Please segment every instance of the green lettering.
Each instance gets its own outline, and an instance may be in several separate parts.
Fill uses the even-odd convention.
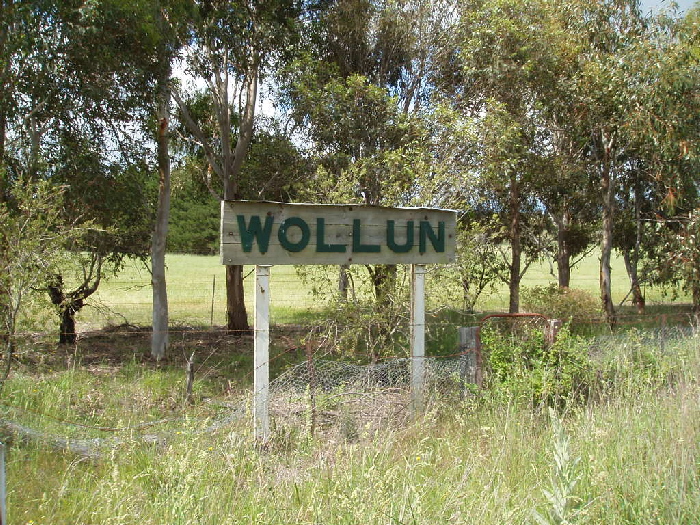
[[[266,215],[264,227],[261,223],[260,217],[256,215],[251,216],[249,225],[246,224],[244,215],[237,215],[237,221],[241,240],[241,244],[244,252],[251,252],[256,238],[258,244],[260,253],[263,254],[267,252],[269,246],[269,242],[273,221],[273,215]]]
[[[376,253],[380,252],[380,245],[362,244],[361,239],[361,219],[353,219],[353,230],[352,234],[353,240],[353,246],[352,251],[358,253]]]
[[[307,223],[303,219],[296,217],[291,217],[283,221],[278,231],[278,238],[281,245],[285,250],[292,252],[300,252],[307,246],[310,238],[310,229]],[[294,226],[298,227],[301,231],[301,239],[295,243],[290,241],[287,235],[288,229]]]
[[[445,224],[442,220],[438,224],[438,233],[436,235],[431,225],[428,221],[420,221],[419,230],[420,228],[419,239],[419,250],[421,254],[426,252],[427,246],[427,241],[429,238],[435,252],[440,253],[445,251]]]
[[[317,236],[316,249],[317,252],[342,253],[346,252],[347,245],[343,244],[327,244],[325,241],[325,218],[317,218],[316,223],[316,238]]]
[[[405,253],[410,252],[414,245],[414,221],[407,221],[406,230],[406,242],[401,245],[396,243],[395,238],[395,220],[387,220],[387,244],[390,250],[396,253]]]

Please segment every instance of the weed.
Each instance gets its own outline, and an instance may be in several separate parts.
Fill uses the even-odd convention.
[[[553,458],[553,463],[549,490],[542,489],[547,503],[547,508],[544,514],[533,510],[533,517],[539,525],[566,525],[571,524],[578,513],[578,508],[581,502],[576,495],[576,489],[581,477],[578,467],[581,459],[571,455],[570,441],[564,429],[562,421],[554,409],[550,407],[550,417],[553,434],[552,442]]]

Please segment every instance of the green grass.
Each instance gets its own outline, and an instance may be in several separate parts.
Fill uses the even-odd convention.
[[[1,417],[59,438],[112,440],[113,446],[99,448],[100,455],[89,459],[33,441],[11,440],[7,458],[9,522],[15,524],[127,524],[327,523],[332,524],[535,523],[535,512],[553,524],[557,503],[547,494],[573,478],[563,507],[571,524],[700,524],[700,341],[697,337],[659,347],[644,341],[642,332],[631,332],[625,341],[599,350],[592,356],[595,369],[586,401],[561,406],[563,412],[552,420],[546,410],[506,390],[493,388],[464,399],[433,398],[426,413],[412,421],[402,404],[388,406],[389,419],[379,428],[370,406],[357,421],[344,404],[346,397],[331,391],[327,407],[319,397],[319,416],[348,422],[338,434],[322,429],[312,436],[306,420],[311,413],[282,412],[273,423],[272,439],[264,446],[255,445],[250,431],[251,342],[216,330],[175,330],[168,358],[158,364],[148,359],[148,331],[131,327],[82,335],[76,347],[58,348],[42,341],[22,343],[13,372],[2,392]],[[215,276],[214,325],[224,325],[224,270],[216,257],[168,256],[169,294],[173,324],[207,328],[211,323],[212,289]],[[146,270],[133,266],[100,288],[98,310],[87,308],[80,313],[81,330],[126,322],[147,327],[150,322],[150,278]],[[303,283],[290,266],[272,268],[272,323],[296,323],[312,320],[323,306],[308,291],[324,282],[319,275]],[[469,321],[442,299],[447,295],[431,288],[431,304],[445,307],[432,321],[429,344],[440,353],[450,353],[455,345],[455,326]],[[279,328],[272,339],[273,377],[290,365],[304,360],[303,335]],[[185,403],[183,360],[195,351],[197,365],[193,403]],[[597,290],[597,279],[576,278],[577,273],[597,275],[597,261],[590,257],[575,274],[573,285]],[[523,284],[544,286],[552,279],[546,267],[535,267]],[[616,302],[627,292],[620,261],[615,261]],[[213,432],[209,426],[239,409],[243,415]],[[503,298],[490,297],[479,308],[500,310]],[[678,307],[651,304],[660,313]],[[150,435],[160,436],[156,442],[143,440]]]
[[[225,267],[220,264],[219,257],[170,254],[167,258],[168,299],[171,319],[174,324],[188,326],[221,326],[225,324]],[[95,328],[107,324],[119,324],[124,322],[146,326],[150,324],[152,312],[152,293],[149,273],[141,264],[133,263],[128,265],[117,277],[104,281],[97,293],[89,302],[98,308],[86,308],[79,316],[83,328]],[[304,317],[304,310],[313,309],[313,301],[296,275],[294,268],[290,266],[273,267],[271,274],[272,316],[279,322],[293,322]],[[246,307],[252,317],[253,297],[254,267],[244,267]]]
[[[597,355],[599,368],[615,380],[601,385],[587,403],[571,405],[552,420],[547,411],[486,393],[460,402],[435,401],[419,419],[396,424],[376,434],[362,434],[359,443],[310,435],[304,428],[293,434],[275,434],[267,447],[256,447],[251,440],[248,417],[213,433],[201,433],[207,412],[205,400],[173,412],[180,418],[179,427],[170,426],[167,441],[159,445],[142,444],[139,430],[118,434],[123,444],[90,461],[38,445],[13,443],[7,453],[9,522],[15,524],[232,524],[237,523],[298,524],[396,524],[472,523],[481,525],[534,523],[534,512],[547,517],[555,506],[547,494],[567,476],[577,481],[567,495],[570,524],[695,524],[700,522],[700,348],[695,337],[663,349],[634,344],[613,347],[604,355]],[[88,372],[68,369],[43,376],[35,383],[18,376],[8,384],[19,404],[24,395],[36,410],[49,410],[89,421],[87,393],[102,392],[106,411],[116,416],[123,402],[124,423],[139,419],[133,413],[142,397],[157,399],[173,394],[171,370],[148,370],[128,362],[108,379],[90,378]],[[155,402],[142,402],[142,417],[148,417]],[[639,353],[643,351],[645,366],[639,367]],[[557,433],[552,423],[562,424],[562,433]],[[555,469],[555,454],[564,465]]]
[[[198,256],[170,254],[167,258],[167,275],[170,317],[174,325],[203,327],[225,325],[225,271],[217,256]],[[135,263],[127,266],[117,277],[104,281],[97,293],[89,302],[97,308],[85,308],[78,316],[80,330],[98,329],[107,324],[129,323],[142,326],[150,326],[152,293],[149,273],[142,265]],[[271,319],[273,323],[296,324],[311,320],[324,305],[323,300],[311,293],[314,279],[303,283],[292,266],[275,266],[271,272]],[[583,289],[598,297],[598,257],[591,254],[572,271],[572,287]],[[613,260],[613,300],[617,304],[623,300],[628,290],[628,281],[621,258]],[[481,312],[507,311],[508,302],[507,287],[501,286],[496,293],[484,297],[476,307]],[[557,281],[550,273],[548,264],[537,264],[529,269],[522,282],[523,286],[543,286]],[[645,291],[650,311],[663,313],[664,308],[674,309],[674,303],[659,290],[648,287]],[[459,297],[455,287],[449,294],[441,288],[431,288],[429,283],[429,301],[433,308],[460,308],[458,302],[445,304],[445,297]],[[254,267],[246,267],[244,273],[247,311],[252,320]],[[320,283],[328,293],[333,293],[336,287],[329,269],[331,280]],[[687,302],[689,298],[681,296],[675,304]]]

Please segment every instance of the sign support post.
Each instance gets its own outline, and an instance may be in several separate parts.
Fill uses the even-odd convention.
[[[422,264],[413,264],[411,268],[411,322],[410,329],[411,351],[411,407],[414,417],[424,410],[425,359],[425,282],[426,266]]]
[[[411,264],[411,409],[415,416],[425,409],[426,350],[425,345],[425,280],[427,264],[445,264],[455,261],[457,217],[456,211],[423,208],[388,208],[376,206],[295,204],[243,201],[222,201],[220,239],[222,265],[255,265],[254,382],[253,414],[255,439],[269,440],[270,428],[268,403],[269,393],[269,313],[270,300],[269,279],[271,265],[330,265]]]
[[[253,408],[254,426],[254,435],[257,440],[266,441],[269,436],[269,416],[268,409],[269,387],[269,314],[270,295],[269,290],[270,265],[256,265],[255,297],[254,340],[254,404]]]

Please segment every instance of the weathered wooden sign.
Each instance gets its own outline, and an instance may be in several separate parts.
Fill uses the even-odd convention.
[[[456,212],[452,211],[420,208],[390,208],[348,205],[285,204],[271,202],[223,201],[221,213],[221,262],[226,265],[251,264],[260,265],[315,264],[341,265],[346,264],[428,264],[453,262],[455,255]]]

